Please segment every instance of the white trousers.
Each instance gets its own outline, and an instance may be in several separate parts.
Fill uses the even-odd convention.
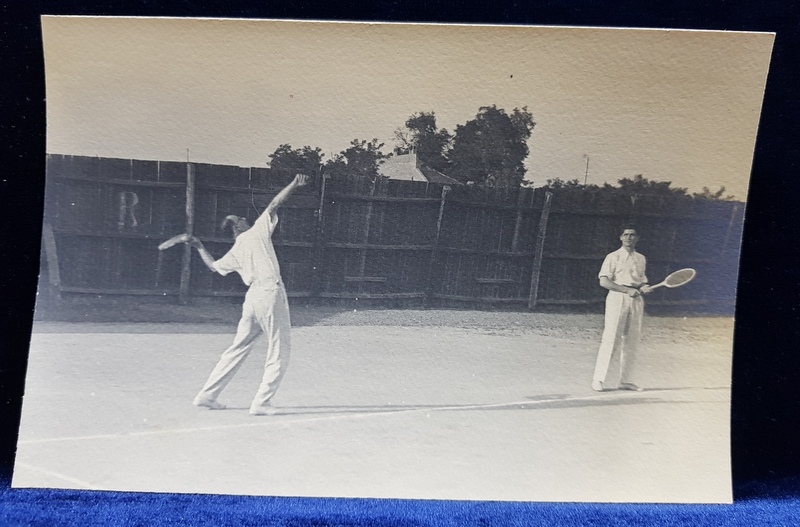
[[[632,297],[624,293],[609,291],[606,300],[604,329],[594,371],[593,381],[605,381],[612,358],[619,354],[620,372],[619,383],[630,382],[635,369],[636,355],[641,333],[644,309],[644,301],[642,296]]]
[[[208,401],[215,401],[225,387],[229,383],[251,351],[258,337],[263,333],[267,342],[267,352],[262,381],[252,402],[251,409],[267,406],[270,399],[274,396],[284,375],[290,356],[290,319],[287,295],[282,282],[261,287],[255,284],[251,286],[246,295],[242,310],[242,316],[232,345],[223,353],[197,398]]]

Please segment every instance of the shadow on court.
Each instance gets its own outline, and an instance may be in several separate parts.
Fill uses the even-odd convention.
[[[372,414],[385,414],[424,411],[449,412],[486,412],[530,410],[544,410],[620,406],[644,405],[651,404],[675,404],[675,401],[652,397],[638,397],[583,399],[570,398],[566,395],[559,395],[545,398],[537,397],[535,401],[497,404],[420,404],[398,405],[329,405],[307,406],[276,406],[277,414],[265,418],[272,418],[280,416],[315,415]],[[214,410],[214,412],[239,411],[248,411],[248,406],[229,406],[222,410]]]
[[[59,300],[46,300],[37,302],[34,320],[40,322],[119,324],[209,324],[230,325],[234,331],[241,315],[243,298],[193,298],[189,304],[184,305],[176,303],[172,297],[153,297],[145,299],[131,296],[72,296],[66,295]],[[352,310],[343,307],[327,306],[313,308],[301,305],[292,305],[292,325],[297,327],[317,325],[330,317]]]

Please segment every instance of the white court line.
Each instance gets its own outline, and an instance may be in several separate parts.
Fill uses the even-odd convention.
[[[72,477],[64,475],[54,471],[35,466],[22,462],[15,462],[15,473],[16,471],[16,467],[20,467],[32,471],[37,472],[63,480],[75,485],[82,487],[88,490],[101,490],[98,486],[94,485]]]
[[[485,409],[519,406],[541,405],[555,403],[588,401],[604,399],[613,400],[667,390],[650,390],[646,392],[621,392],[617,393],[607,392],[590,396],[555,399],[529,400],[499,403],[467,405],[458,405],[404,409],[400,408],[381,412],[343,412],[339,415],[330,415],[306,418],[296,418],[289,421],[284,419],[276,420],[275,416],[265,417],[250,417],[259,421],[257,422],[164,430],[158,430],[124,433],[25,440],[18,441],[18,445],[27,445],[42,444],[65,441],[78,441],[108,439],[115,439],[212,431],[232,429],[253,428],[266,426],[338,420],[352,418],[362,418],[414,413],[427,413],[441,411]],[[710,388],[687,388],[682,390],[707,390]],[[210,412],[223,412],[226,410],[206,410]]]

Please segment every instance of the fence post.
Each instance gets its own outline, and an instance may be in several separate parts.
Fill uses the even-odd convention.
[[[443,185],[441,195],[440,204],[435,235],[433,241],[427,274],[426,281],[425,302],[428,302],[432,293],[433,286],[432,281],[432,272],[436,257],[445,207],[447,194],[451,189],[451,187],[447,185]]]
[[[732,208],[730,217],[720,253],[720,259],[724,259],[729,242],[732,230],[736,219],[738,214],[739,207],[738,203],[734,203]]]
[[[324,237],[324,211],[326,183],[331,176],[320,170],[320,187],[319,206],[316,213],[317,219],[313,253],[313,280],[311,293],[312,297],[318,297],[322,290],[322,284],[324,257],[325,242]]]
[[[186,234],[193,235],[194,217],[195,185],[195,179],[194,166],[187,162],[186,197],[186,205],[185,209],[186,217],[186,226],[185,230]],[[191,264],[192,246],[184,243],[183,250],[182,268],[180,282],[179,300],[181,304],[188,304],[189,292],[191,276]]]
[[[543,251],[546,234],[548,218],[553,194],[550,192],[546,192],[540,219],[537,236],[535,244],[533,265],[531,279],[531,284],[528,305],[529,310],[535,308],[537,303],[539,280],[543,256]]]

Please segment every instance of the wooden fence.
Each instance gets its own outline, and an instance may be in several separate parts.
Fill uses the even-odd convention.
[[[523,308],[600,304],[605,292],[597,285],[597,272],[605,254],[619,247],[619,224],[633,217],[643,235],[639,248],[648,258],[648,275],[654,282],[679,267],[697,267],[699,276],[690,288],[655,292],[648,305],[700,306],[717,312],[733,312],[743,211],[742,203],[706,200],[677,200],[647,197],[636,199],[586,191],[488,188],[379,179],[319,175],[283,207],[273,240],[290,297],[391,305],[415,304],[469,306],[504,305]],[[168,295],[185,302],[196,296],[241,296],[246,289],[239,279],[209,273],[187,245],[160,252],[155,247],[167,237],[186,231],[197,235],[217,258],[232,245],[231,233],[221,228],[222,219],[231,213],[254,220],[288,180],[264,168],[48,155],[45,215],[43,273],[56,294]]]

